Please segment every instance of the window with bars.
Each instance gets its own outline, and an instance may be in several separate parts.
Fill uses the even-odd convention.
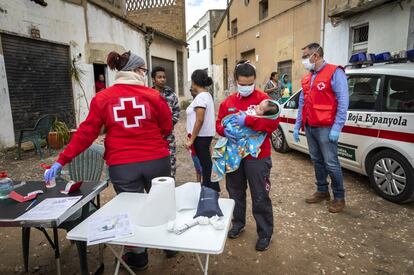
[[[127,11],[134,11],[138,10],[154,8],[158,8],[170,6],[173,6],[177,4],[177,0],[126,0],[126,7]]]
[[[365,25],[358,26],[352,28],[352,38],[353,36],[352,45],[352,53],[366,52],[368,47],[368,43],[369,25],[367,24]]]

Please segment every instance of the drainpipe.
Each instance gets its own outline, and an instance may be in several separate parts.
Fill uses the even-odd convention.
[[[154,32],[152,28],[150,27],[144,26],[145,36],[144,34],[145,43],[145,47],[146,59],[147,69],[150,69],[151,67],[150,49],[150,45],[152,44],[154,37]],[[150,77],[149,76],[147,80],[147,84],[150,88],[151,86],[150,80],[151,81],[152,81]]]
[[[85,27],[86,35],[86,41],[89,46],[90,39],[89,38],[89,30],[88,23],[87,8],[87,4],[88,6],[87,0],[83,0],[82,3],[84,14]]]
[[[324,42],[325,24],[325,0],[321,0],[321,18],[320,39],[320,44],[323,49],[324,47]]]

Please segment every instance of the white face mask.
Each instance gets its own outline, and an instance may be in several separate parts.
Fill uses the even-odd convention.
[[[302,64],[303,64],[306,70],[310,71],[315,69],[315,63],[311,63],[310,61],[310,57],[302,60]]]
[[[238,84],[237,87],[239,93],[242,97],[246,97],[253,93],[253,92],[255,88],[255,84],[254,84],[247,86],[242,86]]]

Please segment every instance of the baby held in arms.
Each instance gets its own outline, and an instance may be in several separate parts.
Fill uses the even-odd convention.
[[[222,120],[222,124],[230,134],[236,138],[233,141],[223,136],[219,139],[214,147],[213,157],[212,181],[215,182],[219,181],[224,178],[224,174],[236,171],[239,167],[240,163],[242,159],[249,155],[253,157],[257,158],[260,153],[260,148],[268,133],[262,132],[257,132],[246,126],[241,127],[234,123],[241,112],[238,112],[227,116]],[[252,107],[245,111],[246,115],[265,118],[273,120],[275,124],[278,117],[280,112],[280,105],[274,100],[267,99],[262,101],[259,105]],[[270,120],[269,123],[273,123]]]

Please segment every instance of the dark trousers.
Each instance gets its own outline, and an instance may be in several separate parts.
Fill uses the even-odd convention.
[[[200,161],[200,162],[202,169],[202,185],[213,189],[219,192],[220,192],[220,187],[218,182],[211,182],[212,163],[210,150],[210,146],[212,141],[212,137],[197,137],[194,142],[194,146],[195,152]]]
[[[165,157],[165,158],[143,162],[139,162],[117,165],[113,165],[109,167],[109,175],[112,183],[117,194],[124,192],[133,192],[140,193],[149,192],[152,180],[157,177],[167,176],[171,176],[171,170],[170,157]],[[145,252],[145,248],[141,247],[135,247],[127,246],[125,249],[125,253],[131,252],[137,254]]]
[[[239,169],[232,173],[226,174],[226,187],[231,199],[235,200],[235,206],[233,214],[233,227],[238,228],[244,227],[246,222],[246,195],[247,183],[248,183],[250,190],[252,202],[252,210],[256,223],[257,231],[259,238],[264,238],[271,237],[273,233],[273,216],[272,203],[269,196],[270,186],[270,171],[272,166],[271,157],[260,159],[243,159],[240,164]]]
[[[117,194],[124,192],[131,192],[144,193],[144,191],[149,192],[151,186],[151,182],[153,178],[165,176],[171,176],[171,172],[170,157],[165,157],[165,158],[154,160],[142,162],[138,162],[118,165],[113,165],[109,167],[109,175],[112,183]]]

